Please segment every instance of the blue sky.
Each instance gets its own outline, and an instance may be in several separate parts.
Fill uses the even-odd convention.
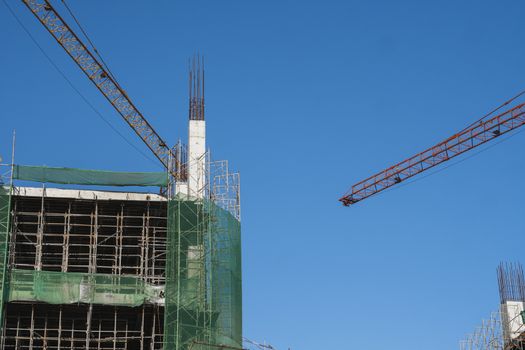
[[[187,60],[195,51],[206,55],[206,98],[209,144],[216,159],[226,159],[241,172],[243,213],[244,334],[251,339],[270,342],[279,349],[415,349],[423,346],[429,350],[458,348],[458,342],[499,306],[495,270],[501,260],[520,261],[522,256],[525,135],[520,134],[442,172],[344,209],[337,200],[350,185],[437,142],[472,122],[524,88],[523,1],[396,1],[302,0],[88,1],[68,1],[127,92],[162,136],[172,143],[186,137],[187,101]],[[1,122],[0,153],[8,158],[12,129],[17,129],[16,163],[114,170],[145,171],[161,169],[126,143],[97,116],[63,80],[0,3],[0,64],[3,68],[0,83]],[[90,102],[129,140],[146,153],[146,149],[41,26],[18,1],[6,0],[51,58]]]

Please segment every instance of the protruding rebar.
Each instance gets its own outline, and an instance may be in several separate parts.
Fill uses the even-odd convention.
[[[189,62],[189,120],[204,120],[204,112],[205,110],[204,105],[204,89],[205,85],[204,70],[204,58],[198,55],[194,55],[194,56]]]
[[[501,262],[497,269],[498,284],[501,304],[503,304],[508,301],[514,301],[525,302],[525,280],[522,265],[519,263],[505,263]]]

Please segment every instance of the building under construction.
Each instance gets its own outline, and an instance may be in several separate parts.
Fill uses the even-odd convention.
[[[196,158],[193,153],[195,140],[190,132],[189,144],[188,179],[179,183],[169,184],[167,173],[122,173],[14,165],[6,166],[8,173],[2,178],[11,184],[3,187],[0,212],[3,307],[2,349],[215,349],[214,345],[224,345],[240,349],[242,336],[239,189],[238,174],[230,173],[226,161],[210,162],[205,151]],[[49,187],[45,183],[39,187],[19,186],[18,181],[113,186],[110,190],[66,189]],[[116,186],[159,186],[166,194],[115,191]],[[204,121],[191,120],[189,124],[204,125]]]
[[[189,123],[187,145],[180,142],[172,148],[159,136],[117,81],[65,2],[63,4],[91,47],[85,44],[48,0],[21,0],[24,4],[79,67],[165,168],[165,172],[117,172],[16,165],[14,151],[11,163],[0,165],[0,303],[0,349],[27,349],[36,350],[69,349],[127,350],[242,349],[242,305],[239,174],[229,171],[227,161],[212,161],[206,145],[206,131],[204,113],[204,71],[201,59],[195,59],[190,63],[189,90]]]
[[[203,92],[201,70],[193,66],[190,75],[190,112],[188,146],[178,144],[174,150],[179,176],[175,177],[167,172],[149,173],[129,173],[16,165],[14,161],[3,166],[0,200],[0,245],[2,349],[114,349],[242,349],[242,312],[239,175],[229,171],[227,161],[212,161],[206,148]],[[125,191],[128,186],[143,186],[147,191]]]
[[[468,335],[464,340],[460,342],[460,350],[525,350],[525,277],[521,264],[515,263],[501,263],[497,270],[500,300],[499,310],[492,313],[489,318],[482,321],[481,325],[476,328],[474,332]]]

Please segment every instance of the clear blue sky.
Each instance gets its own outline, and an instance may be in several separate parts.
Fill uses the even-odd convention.
[[[206,96],[209,144],[216,159],[227,158],[242,175],[243,231],[244,334],[252,339],[268,341],[279,349],[418,349],[437,350],[458,348],[458,342],[498,306],[495,269],[500,260],[521,260],[524,226],[523,216],[525,132],[447,170],[345,209],[336,200],[350,185],[451,135],[525,87],[523,1],[392,1],[306,0],[68,1],[126,90],[160,134],[172,143],[186,136],[187,102],[187,60],[196,50],[206,55],[207,83]],[[12,129],[17,129],[17,163],[117,170],[144,171],[161,169],[132,148],[94,114],[56,72],[0,2],[0,103],[1,107],[0,152],[7,159]],[[148,151],[19,1],[7,0],[40,44],[79,89],[113,125],[142,150]]]

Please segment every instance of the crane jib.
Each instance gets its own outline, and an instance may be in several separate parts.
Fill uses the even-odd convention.
[[[49,2],[45,0],[21,0],[63,48],[121,116],[172,175],[176,178],[180,178],[179,170],[180,166],[172,151],[135,106],[126,93],[96,58],[67,24]],[[175,164],[171,165],[170,158],[175,160]]]
[[[524,125],[525,123],[525,104],[520,104],[497,115],[489,119],[481,121],[472,125],[442,142],[422,152],[353,185],[350,191],[339,199],[345,206],[349,206],[380,192],[418,174],[436,166],[502,135]]]

